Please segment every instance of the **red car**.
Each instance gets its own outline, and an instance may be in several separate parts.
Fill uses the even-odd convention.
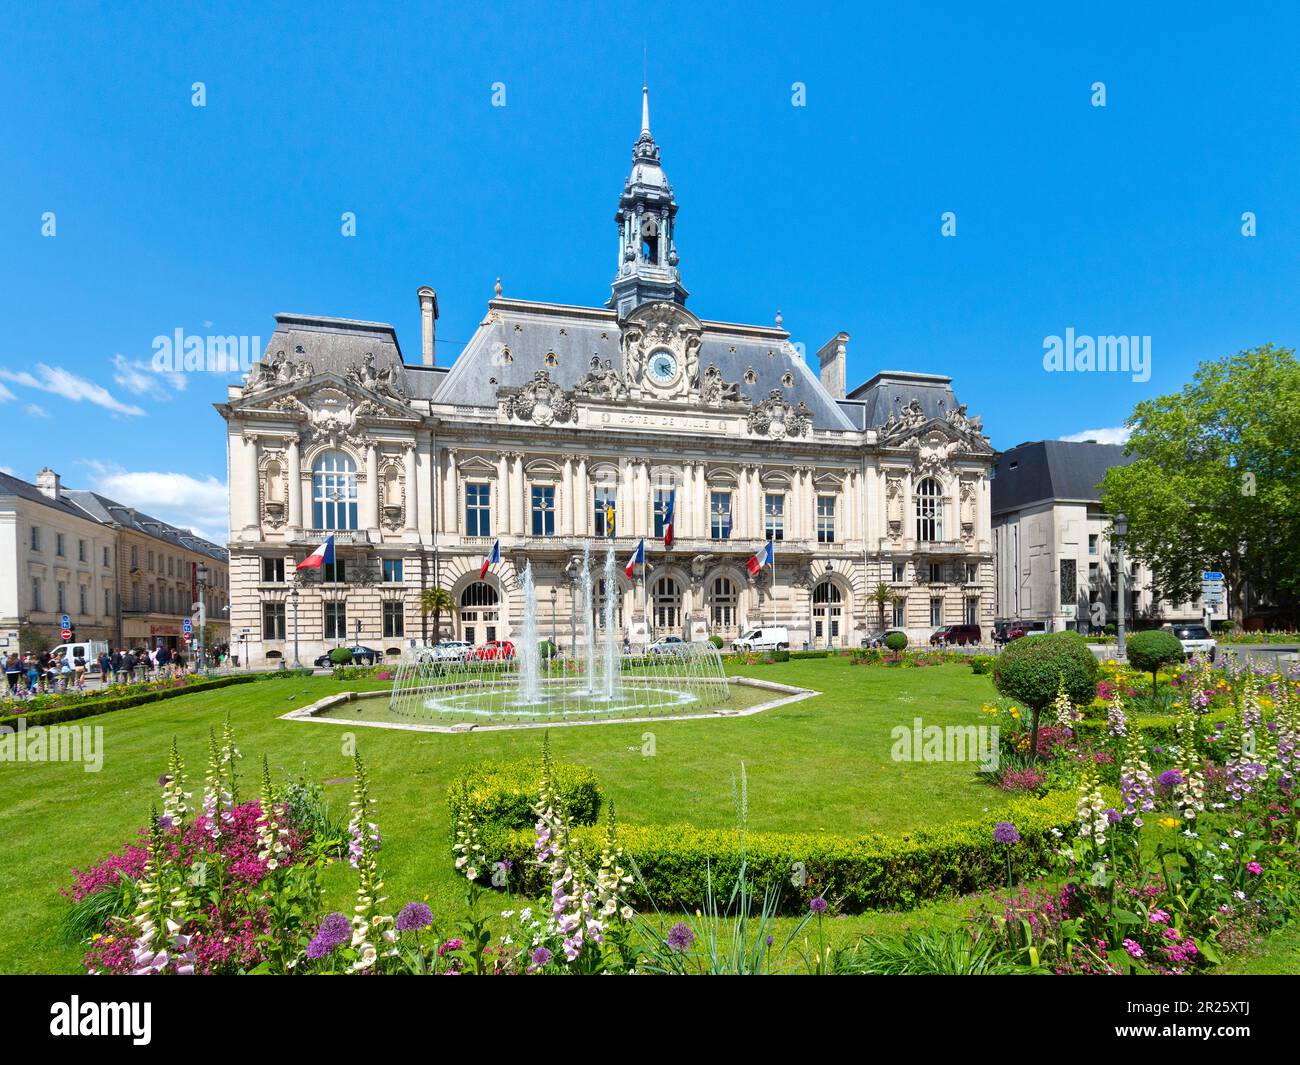
[[[500,659],[513,659],[515,652],[513,642],[506,640],[492,640],[479,647],[475,648],[471,657],[477,661],[488,661]]]

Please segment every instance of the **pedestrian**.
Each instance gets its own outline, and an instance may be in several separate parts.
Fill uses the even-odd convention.
[[[85,678],[87,670],[87,664],[85,658],[79,654],[73,659],[73,677],[76,689],[80,692],[85,692]]]
[[[34,695],[39,687],[41,675],[38,656],[30,653],[26,657],[26,680],[28,693]]]
[[[18,684],[22,671],[22,664],[16,652],[12,652],[6,657],[4,670],[10,697],[16,696]]]
[[[109,683],[109,675],[112,671],[112,658],[110,653],[107,649],[99,655],[98,662],[101,678],[101,684],[106,687]]]
[[[135,680],[135,674],[137,663],[135,655],[130,649],[125,649],[123,656],[123,670],[127,683],[133,683]]]
[[[48,650],[42,650],[38,655],[37,661],[41,688],[43,691],[48,690],[51,667],[53,659]]]

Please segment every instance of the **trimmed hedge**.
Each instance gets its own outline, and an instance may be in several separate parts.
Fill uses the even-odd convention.
[[[885,647],[896,652],[904,650],[907,647],[908,641],[906,634],[899,632],[891,632],[886,635],[884,642]]]
[[[1000,694],[1020,701],[1032,708],[1040,709],[1052,703],[1063,679],[1066,691],[1074,704],[1086,704],[1095,699],[1099,666],[1095,656],[1085,643],[1082,636],[1071,631],[1027,635],[1011,642],[997,657],[993,670],[994,683]]]
[[[992,674],[995,665],[997,661],[997,656],[993,655],[988,655],[976,654],[970,658],[970,665],[973,673],[977,675],[987,675]]]
[[[1016,798],[1000,816],[954,823],[896,836],[873,834],[854,838],[812,833],[750,833],[747,838],[747,872],[756,885],[782,885],[781,913],[804,914],[811,894],[823,895],[845,913],[913,908],[923,901],[981,890],[1006,880],[1006,848],[993,842],[992,828],[1001,819],[1013,822],[1023,841],[1010,849],[1018,874],[1027,875],[1045,863],[1058,844],[1050,829],[1068,830],[1075,820],[1074,793],[1054,793],[1042,798]],[[715,893],[727,896],[739,870],[740,848],[735,830],[705,830],[687,824],[649,826],[619,825],[619,842],[641,873],[629,893],[634,905],[686,912],[696,911],[706,897],[706,878],[711,875]],[[549,889],[533,859],[533,831],[516,831],[505,836],[502,849],[486,848],[490,856],[510,859],[525,892],[536,894]],[[589,860],[598,855],[606,834],[603,826],[573,828],[570,840]],[[801,864],[808,881],[803,889],[791,888],[791,874]]]
[[[786,651],[788,660],[824,659],[831,657],[832,652],[827,649],[822,649],[818,650],[794,651]]]
[[[99,700],[89,697],[84,701],[46,710],[27,713],[18,713],[0,718],[0,725],[12,725],[25,718],[29,728],[38,725],[49,725],[76,720],[207,690],[255,681],[275,674],[255,674],[247,673],[199,681],[172,688],[157,689],[126,696]]]

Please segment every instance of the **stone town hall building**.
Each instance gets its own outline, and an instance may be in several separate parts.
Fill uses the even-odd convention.
[[[217,409],[228,423],[232,639],[246,632],[250,660],[292,658],[295,614],[303,660],[347,640],[388,651],[433,634],[418,605],[422,589],[441,585],[460,606],[442,633],[476,642],[517,637],[522,604],[519,576],[532,560],[543,637],[555,631],[562,649],[587,638],[573,575],[586,541],[598,565],[609,542],[617,551],[618,624],[634,645],[671,634],[728,639],[756,623],[788,626],[791,646],[854,646],[879,627],[880,608],[867,598],[883,582],[895,593],[883,620],[923,639],[939,624],[994,620],[989,442],[943,376],[886,371],[846,394],[846,332],[822,345],[813,369],[782,327],[701,320],[688,309],[677,244],[677,203],[660,161],[644,94],[642,127],[616,213],[617,269],[605,307],[584,307],[506,298],[499,287],[473,337],[450,367],[435,363],[436,293],[421,287],[422,359],[408,365],[391,324],[280,313],[263,359]],[[333,532],[336,567],[295,580],[295,565]],[[774,541],[776,566],[750,578],[745,563],[769,539]],[[623,578],[623,563],[644,536],[648,564],[631,583]],[[662,546],[662,507],[676,489],[675,543]],[[502,560],[480,581],[480,564],[498,537]]]

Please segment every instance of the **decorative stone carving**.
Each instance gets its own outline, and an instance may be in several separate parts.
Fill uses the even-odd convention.
[[[698,585],[703,583],[708,568],[712,560],[709,555],[701,553],[693,556],[690,562],[690,574],[693,582]]]
[[[557,423],[573,422],[576,418],[576,407],[572,393],[565,392],[559,385],[551,381],[548,370],[537,370],[533,379],[516,392],[509,395],[506,401],[506,412],[509,417],[545,426]]]
[[[277,386],[307,379],[311,376],[312,370],[309,362],[303,360],[292,364],[283,350],[278,350],[271,356],[265,357],[254,366],[243,389],[245,396]]]
[[[963,541],[969,544],[973,542],[976,524],[977,506],[977,486],[975,481],[970,479],[964,479],[960,482],[959,491],[960,523],[960,534]]]
[[[362,366],[350,366],[345,374],[345,378],[356,387],[399,401],[404,401],[407,396],[403,379],[403,371],[396,367],[386,367],[381,370],[376,370],[373,352],[367,352],[364,357]]]
[[[396,532],[403,528],[405,519],[406,489],[402,464],[395,460],[387,460],[381,464],[379,471],[379,487],[380,519],[383,526],[387,531]]]
[[[593,355],[589,371],[574,386],[574,395],[584,398],[611,401],[624,401],[628,394],[627,386],[621,374],[613,368],[612,361],[607,359],[602,362],[599,355]]]
[[[901,539],[904,522],[904,484],[902,477],[887,477],[886,484],[887,517],[888,533],[890,539],[896,541]]]
[[[681,367],[681,372],[668,389],[656,387],[661,394],[665,391],[674,396],[682,396],[699,385],[699,355],[702,327],[696,318],[679,305],[667,301],[641,305],[630,314],[623,328],[624,375],[628,385],[646,385],[644,374],[649,354],[654,350],[666,349],[676,357]]]
[[[747,423],[750,433],[775,439],[804,436],[809,430],[811,423],[811,411],[802,401],[795,407],[784,399],[782,390],[774,389],[769,392],[769,397],[750,412]]]
[[[897,415],[891,414],[881,430],[882,439],[887,440],[893,438],[900,437],[924,424],[928,420],[918,400],[914,397]]]
[[[724,380],[721,373],[715,365],[710,364],[704,373],[700,388],[701,400],[705,405],[718,406],[728,403],[744,401],[740,391],[739,382],[728,382]]]

